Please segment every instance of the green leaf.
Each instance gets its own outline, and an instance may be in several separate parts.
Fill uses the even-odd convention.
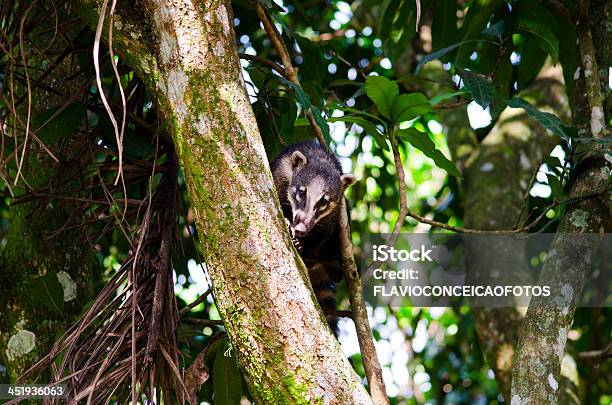
[[[557,63],[559,56],[559,41],[549,26],[545,24],[527,19],[521,19],[518,24],[518,30],[529,33],[537,37],[540,47],[552,57],[554,65]]]
[[[328,76],[325,66],[327,66],[324,59],[320,44],[312,41],[309,38],[296,34],[295,37],[300,49],[302,55],[303,61],[299,68],[301,86],[306,89],[309,85],[316,86],[317,95],[321,93],[320,88]]]
[[[501,55],[493,73],[492,79],[494,91],[494,98],[492,102],[491,114],[494,120],[499,116],[506,107],[506,102],[510,95],[511,88],[513,81],[513,67],[510,58],[512,52],[511,48],[506,48]]]
[[[29,295],[33,303],[45,306],[46,307],[51,310],[61,314],[64,308],[64,294],[62,286],[58,280],[56,272],[48,272],[43,276],[35,278],[28,283]]]
[[[280,77],[279,79],[287,85],[291,89],[292,89],[297,100],[305,111],[309,110],[312,105],[310,98],[304,91],[300,86],[293,83],[284,78]]]
[[[401,122],[408,121],[432,111],[432,108],[427,98],[421,93],[410,93],[408,94],[403,94],[396,98],[396,99],[392,106],[392,121],[397,124]]]
[[[430,104],[434,106],[438,104],[443,101],[456,97],[461,97],[459,96],[470,94],[470,92],[466,90],[460,90],[450,93],[448,93],[440,94],[434,97],[429,100]]]
[[[504,20],[500,20],[486,28],[482,31],[482,34],[496,37],[501,38],[502,35],[504,31]]]
[[[432,24],[431,28],[432,36],[432,50],[438,50],[448,46],[458,38],[457,17],[457,2],[454,0],[437,0],[433,9]]]
[[[401,56],[410,45],[416,33],[416,4],[414,0],[404,0],[399,7],[390,25],[385,25],[385,29],[389,30],[388,38],[381,36],[384,41],[385,54],[388,55],[392,62],[396,63]],[[427,4],[428,0],[421,0],[421,5],[424,9],[428,9]]]
[[[461,74],[466,88],[471,92],[474,99],[483,109],[485,109],[490,106],[494,98],[494,89],[492,81],[490,77],[475,73],[471,71],[465,70]]]
[[[397,135],[402,139],[410,143],[411,145],[420,150],[427,156],[433,160],[437,166],[443,169],[453,176],[460,177],[461,175],[454,163],[443,155],[441,151],[435,148],[435,144],[431,139],[428,134],[419,131],[414,128],[398,129]]]
[[[560,53],[559,58],[563,68],[564,81],[566,88],[566,93],[568,96],[570,107],[573,105],[574,100],[573,96],[574,82],[574,75],[576,70],[578,58],[578,53],[579,49],[576,45],[576,26],[572,24],[563,24],[563,27],[556,31],[558,37],[560,41]]]
[[[384,120],[377,116],[373,114],[371,114],[365,111],[359,110],[355,108],[344,106],[337,103],[331,103],[329,108],[332,110],[336,109],[345,112],[353,113],[367,117],[377,121],[382,124],[384,124]]]
[[[393,24],[397,17],[398,13],[402,6],[403,0],[390,0],[385,8],[380,21],[378,30],[380,38],[384,40],[388,38],[391,31],[393,27]]]
[[[417,64],[415,71],[415,74],[418,74],[423,66],[427,63],[436,59],[440,59],[443,56],[457,48],[458,48],[467,42],[472,42],[470,41],[462,41],[436,51],[422,57]]]
[[[394,103],[399,94],[399,88],[396,82],[390,80],[384,77],[378,76],[368,76],[365,83],[365,91],[367,95],[374,103],[377,107],[380,113],[386,118],[391,119],[391,110]]]
[[[81,125],[85,116],[86,109],[83,105],[76,103],[71,103],[60,111],[61,107],[55,107],[38,114],[32,121],[32,128],[43,142],[48,145],[55,143],[64,138],[74,133]]]
[[[534,107],[527,101],[521,98],[515,98],[508,101],[508,106],[515,108],[522,108],[527,112],[528,116],[534,119],[547,129],[551,131],[567,141],[574,135],[571,127],[564,125],[560,119],[556,115],[541,111]]]
[[[325,140],[328,144],[332,141],[330,136],[329,129],[326,119],[322,115],[322,113],[320,109],[312,104],[309,97],[300,86],[293,83],[282,77],[278,79],[292,89],[295,95],[297,100],[300,104],[304,111],[310,111],[313,115],[315,121],[321,130],[324,136]]]
[[[564,166],[561,162],[560,159],[556,156],[551,156],[549,155],[543,159],[543,162],[547,164],[548,168],[553,171],[560,174],[564,170]]]
[[[469,7],[464,19],[460,32],[463,36],[463,42],[471,41],[475,41],[482,36],[481,32],[487,25],[490,21],[492,15],[496,14],[497,10],[506,6],[505,0],[474,0]],[[454,63],[460,67],[466,67],[470,62],[470,55],[474,52],[474,47],[463,47],[456,52],[458,53]]]
[[[222,354],[226,351],[229,346],[229,342],[227,337],[223,337],[219,339],[212,342],[206,353],[205,358],[205,363],[211,370],[215,360],[218,353],[221,352]]]
[[[554,174],[547,173],[546,175],[548,180],[548,185],[550,186],[551,190],[551,194],[553,198],[557,198],[561,195],[562,187],[561,183],[558,177]]]
[[[242,382],[239,369],[236,360],[234,356],[226,356],[227,350],[218,350],[216,354],[213,366],[213,379],[214,405],[239,405],[242,395]]]
[[[573,104],[574,75],[577,67],[579,47],[576,46],[576,25],[567,23],[564,19],[561,19],[553,13],[542,2],[530,0],[518,0],[513,2],[513,9],[512,13],[518,15],[518,22],[522,19],[534,21],[542,25],[549,27],[552,32],[559,42],[559,60],[562,65],[565,86],[571,108]],[[575,1],[570,1],[566,4],[571,8]],[[540,46],[537,40],[535,45]],[[546,52],[546,49],[542,49]]]
[[[518,89],[519,91],[524,89],[534,79],[541,69],[545,61],[547,54],[540,47],[536,38],[529,34],[525,34],[525,38],[521,52],[521,58],[517,73]]]
[[[380,147],[386,150],[390,150],[388,143],[383,134],[379,130],[375,124],[361,117],[350,115],[341,117],[333,117],[328,120],[331,122],[336,122],[340,121],[358,125],[362,127],[364,131],[374,137],[376,141]]]
[[[321,111],[316,107],[312,105],[311,111],[318,126],[319,126],[328,145],[332,143],[332,140],[330,135],[329,128],[326,118],[323,116]]]

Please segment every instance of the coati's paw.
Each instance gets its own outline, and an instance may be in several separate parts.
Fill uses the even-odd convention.
[[[301,252],[302,248],[301,244],[297,237],[296,237],[293,229],[289,220],[285,218],[285,221],[291,237],[293,243],[295,247],[298,252]]]

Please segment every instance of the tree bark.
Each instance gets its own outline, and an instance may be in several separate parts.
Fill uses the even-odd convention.
[[[372,403],[369,397],[315,304],[305,268],[291,242],[281,213],[264,149],[242,80],[234,36],[232,11],[228,1],[204,1],[196,3],[179,0],[145,1],[140,6],[120,6],[115,19],[113,36],[115,47],[147,85],[175,143],[192,202],[206,266],[212,281],[215,299],[251,394],[257,403]],[[82,0],[72,3],[92,28],[97,24],[98,2],[91,0]]]
[[[523,220],[526,213],[522,208],[526,191],[536,168],[559,140],[548,135],[545,129],[519,110],[506,110],[500,117],[496,125],[481,143],[477,142],[469,127],[466,110],[441,112],[442,120],[448,128],[451,151],[455,152],[454,160],[463,168],[464,180],[462,187],[465,197],[464,221],[468,228],[488,230],[512,229],[521,215]],[[493,370],[501,392],[505,398],[510,398],[512,370],[518,337],[524,314],[517,308],[482,308],[476,307],[472,310],[482,351],[488,363]],[[468,246],[473,254],[469,254],[466,259],[466,272],[471,284],[482,284],[482,278],[497,272],[501,278],[494,281],[501,286],[505,275],[513,274],[513,283],[522,269],[511,269],[500,260],[504,252],[510,255],[521,254],[525,243],[503,246],[506,241],[500,240],[498,248],[484,251],[477,246],[470,246],[468,237]],[[538,78],[520,95],[530,99],[539,110],[552,111],[567,123],[571,118],[560,71],[549,66],[544,68]],[[566,375],[561,378],[572,393],[576,390]],[[563,405],[574,402],[562,400]],[[512,259],[513,266],[519,262]]]
[[[500,117],[496,125],[471,156],[464,172],[465,211],[464,220],[467,227],[476,229],[491,230],[512,229],[521,215],[526,192],[533,174],[546,154],[550,152],[558,140],[548,135],[545,129],[527,118],[526,114],[518,110],[506,110]],[[500,390],[505,398],[510,398],[511,375],[516,344],[523,314],[516,308],[500,308],[472,307],[481,348],[488,363],[494,371]],[[466,275],[469,284],[478,285],[488,284],[485,280],[495,277],[492,282],[499,285],[514,284],[523,271],[516,256],[524,254],[525,241],[516,241],[508,245],[508,239],[492,237],[488,244],[496,247],[483,251],[477,240],[467,237]],[[542,79],[531,88],[538,109],[543,107],[569,119],[568,108],[561,101],[564,90],[562,84],[550,79]]]
[[[524,320],[519,340],[516,362],[512,376],[511,404],[557,404],[560,394],[558,381],[568,332],[571,326],[576,306],[576,300],[582,290],[586,274],[591,267],[594,252],[598,245],[599,238],[597,234],[602,234],[610,212],[609,200],[611,164],[605,160],[601,148],[594,147],[579,164],[570,197],[598,193],[602,193],[602,197],[584,200],[570,206],[560,224],[543,268],[540,283],[565,292],[562,305],[553,305],[541,299],[533,299]],[[610,60],[599,60],[600,55],[609,55],[609,43],[612,38],[610,30],[593,29],[591,37],[588,1],[580,1],[581,14],[578,32],[581,61],[577,74],[579,78],[574,90],[574,121],[581,136],[602,139],[610,134],[602,106],[602,93],[597,66],[607,66]],[[610,23],[612,14],[605,10],[606,2],[593,2],[590,12],[592,16],[603,16]],[[603,50],[598,55],[595,49]],[[584,234],[578,238],[575,234]]]

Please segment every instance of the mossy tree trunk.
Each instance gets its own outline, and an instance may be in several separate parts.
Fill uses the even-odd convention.
[[[100,271],[100,266],[88,245],[83,243],[82,236],[77,233],[49,238],[50,234],[61,228],[70,215],[70,207],[60,206],[52,208],[46,207],[46,201],[11,208],[11,221],[4,248],[0,252],[0,352],[10,381],[14,382],[20,375],[48,352],[59,336],[67,329],[93,295],[94,272]],[[43,376],[39,376],[39,383],[46,380]]]
[[[546,130],[522,111],[517,109],[503,111],[496,124],[482,141],[477,141],[469,126],[466,110],[442,112],[442,122],[448,127],[449,139],[455,160],[463,170],[462,190],[465,196],[464,220],[467,227],[482,230],[505,230],[513,228],[521,215],[523,221],[526,213],[523,207],[526,192],[533,174],[545,155],[549,153],[559,140],[547,134]],[[472,311],[482,351],[490,366],[494,371],[499,387],[505,398],[510,398],[512,367],[523,314],[516,308],[491,308],[473,307]],[[524,250],[524,241],[509,246],[507,239],[498,238],[496,248],[483,251],[476,241],[472,243],[469,237],[466,241],[469,248],[466,260],[466,272],[471,284],[483,284],[493,274],[499,274],[499,278],[492,281],[496,284],[515,283],[523,270],[519,267],[512,269],[507,265],[517,266],[518,260],[503,261],[503,257],[514,257]],[[545,67],[539,76],[521,95],[527,98],[541,110],[552,111],[566,122],[570,120],[569,108],[560,73],[551,67]],[[491,240],[488,245],[492,247],[495,240]],[[503,280],[506,276],[513,280]]]
[[[498,230],[511,229],[516,225],[524,204],[525,196],[535,169],[559,140],[546,133],[545,129],[527,117],[523,111],[514,109],[503,112],[496,125],[471,156],[465,171],[465,212],[464,219],[467,227],[486,230]],[[487,361],[495,372],[500,389],[507,401],[510,393],[512,366],[522,315],[517,308],[483,308],[477,307],[472,309],[477,327],[477,332]],[[467,265],[467,274],[471,284],[483,284],[493,275],[500,275],[493,282],[500,285],[514,284],[523,271],[515,255],[524,252],[525,242],[520,240],[510,245],[508,238],[493,238],[489,245],[497,247],[486,251],[468,242],[469,251]],[[521,96],[533,98],[534,104],[540,109],[551,110],[568,122],[569,118],[568,106],[564,102],[564,86],[554,79],[544,78],[537,81]]]
[[[70,325],[93,296],[94,280],[99,280],[101,270],[92,245],[83,242],[82,230],[57,232],[82,208],[75,201],[40,198],[27,203],[9,206],[9,228],[6,235],[0,235],[0,352],[0,361],[7,369],[9,381],[14,382],[20,375],[48,352],[57,339]],[[48,67],[48,60],[30,50],[49,46],[55,33],[53,18],[39,21],[38,29],[43,33],[26,42],[26,52],[32,56],[28,59],[28,66],[32,68],[31,80],[37,79],[36,75],[49,70],[45,80],[47,91],[32,85],[31,117],[35,117],[53,106],[61,105],[63,101],[78,91],[82,77],[74,72],[79,68],[68,59],[58,62],[52,69]],[[22,173],[29,185],[35,189],[53,188],[56,193],[72,195],[75,189],[80,189],[83,185],[65,181],[68,173],[73,174],[87,162],[74,160],[66,153],[56,153],[60,161],[56,162],[33,141],[28,148],[32,164],[25,163]],[[9,123],[23,130],[27,115],[27,101],[16,106],[19,122],[11,115]],[[65,41],[79,31],[77,27],[66,33],[66,37],[55,38],[55,46],[69,46]],[[13,188],[17,198],[23,197],[23,189],[21,181],[19,186]],[[57,19],[66,21],[67,16],[64,10],[58,10]],[[18,88],[17,97],[25,93],[25,88]],[[38,375],[38,382],[43,383],[49,379]]]
[[[564,301],[554,305],[541,299],[533,299],[524,320],[518,344],[518,350],[512,376],[511,404],[543,405],[559,403],[560,394],[559,376],[568,334],[572,324],[578,298],[581,292],[599,241],[598,234],[603,233],[610,213],[610,179],[612,164],[604,158],[605,150],[596,146],[591,148],[576,169],[570,197],[601,193],[601,197],[583,200],[569,206],[561,221],[542,270],[540,282],[563,293]],[[589,1],[581,1],[578,31],[578,43],[581,59],[575,74],[577,80],[574,90],[573,120],[581,137],[600,139],[610,136],[610,129],[605,118],[602,104],[609,93],[605,73],[612,57],[612,12],[609,1],[592,1],[588,11]]]
[[[372,403],[314,302],[305,268],[291,243],[273,186],[267,159],[242,79],[234,35],[232,11],[228,1],[204,1],[195,3],[181,0],[146,1],[137,6],[119,5],[113,31],[114,47],[145,82],[173,137],[184,172],[200,237],[200,245],[213,286],[216,302],[251,393],[257,403]],[[73,1],[75,8],[91,27],[96,27],[100,3],[92,0]]]

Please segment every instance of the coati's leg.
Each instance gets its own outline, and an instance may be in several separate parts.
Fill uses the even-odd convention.
[[[308,267],[309,277],[317,300],[323,311],[326,316],[327,321],[336,337],[338,334],[338,317],[334,315],[336,308],[336,287],[335,282],[339,282],[342,278],[342,270],[339,263],[309,263]],[[286,218],[286,222],[295,247],[300,254],[302,250],[302,246],[298,238],[295,237],[293,230],[289,221]]]
[[[327,321],[336,337],[338,334],[338,317],[334,314],[336,311],[336,285],[333,280],[330,279],[327,267],[324,264],[316,263],[308,268],[310,279],[316,298],[323,311],[326,316]]]

